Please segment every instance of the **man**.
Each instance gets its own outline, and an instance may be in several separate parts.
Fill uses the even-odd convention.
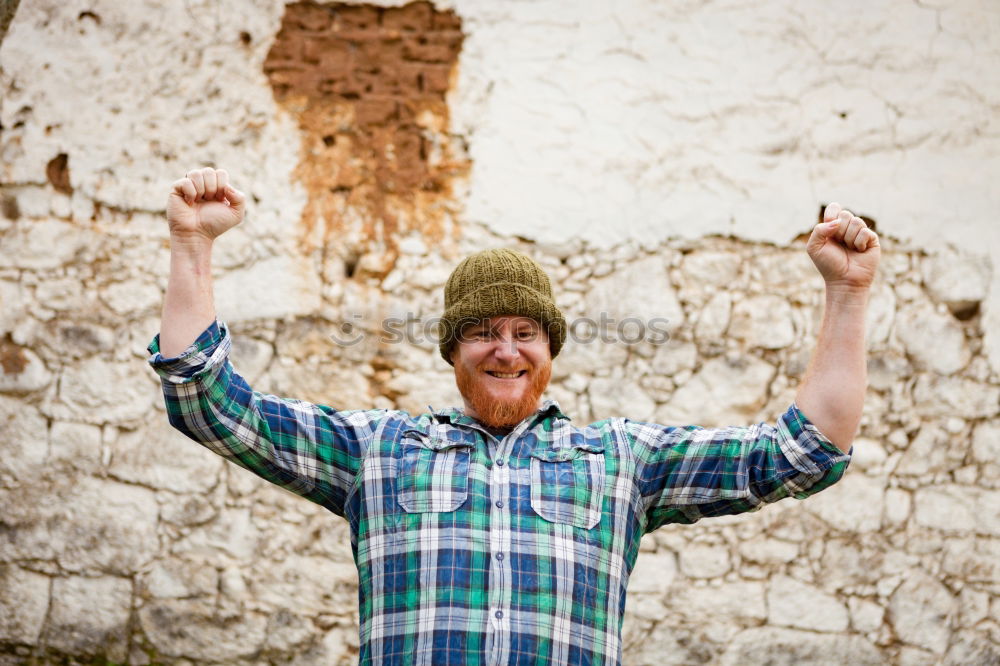
[[[386,410],[346,411],[255,393],[227,362],[231,339],[225,326],[215,322],[209,257],[214,239],[243,219],[244,199],[221,170],[201,169],[174,183],[168,202],[171,265],[160,336],[150,345],[151,363],[161,376],[170,422],[196,441],[264,478],[320,504],[349,521],[360,583],[361,663],[619,664],[626,588],[642,535],[664,524],[748,511],[789,496],[803,498],[837,481],[847,467],[851,442],[860,420],[865,384],[864,311],[879,256],[878,237],[858,218],[832,204],[806,247],[826,283],[826,307],[817,345],[794,404],[775,423],[717,429],[662,426],[617,418],[575,427],[554,402],[538,403],[566,334],[566,323],[554,302],[548,276],[530,257],[504,250],[481,252],[462,261],[447,282],[440,350],[453,367],[465,408],[418,415]]]

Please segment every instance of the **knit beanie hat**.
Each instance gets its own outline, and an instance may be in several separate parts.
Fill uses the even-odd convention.
[[[527,317],[538,321],[548,333],[552,358],[559,353],[567,333],[566,321],[554,302],[550,280],[540,265],[526,255],[509,249],[492,249],[479,252],[464,259],[451,274],[445,286],[445,309],[439,328],[439,347],[442,357],[451,365],[450,353],[457,338],[465,326],[487,318],[506,315]]]

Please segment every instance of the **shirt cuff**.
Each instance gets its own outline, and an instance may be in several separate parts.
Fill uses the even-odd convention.
[[[807,474],[819,474],[837,464],[850,461],[853,448],[845,454],[825,436],[806,416],[794,402],[778,421],[778,426],[780,433],[779,441],[783,452],[791,464],[800,471]]]
[[[160,339],[157,333],[146,349],[151,355],[147,361],[160,377],[173,383],[184,383],[196,378],[211,368],[228,340],[229,335],[227,325],[216,320],[206,328],[192,344],[176,357],[164,357],[160,352]]]

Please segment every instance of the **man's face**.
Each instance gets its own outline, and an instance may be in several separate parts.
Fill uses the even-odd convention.
[[[463,328],[451,354],[458,387],[463,397],[467,414],[492,427],[512,427],[537,410],[540,397],[551,377],[551,357],[548,335],[538,322],[530,318],[515,316],[500,316],[474,323]]]

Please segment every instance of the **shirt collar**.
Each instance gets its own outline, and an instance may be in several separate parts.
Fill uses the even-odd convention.
[[[432,411],[433,416],[439,420],[454,424],[473,425],[480,425],[476,420],[471,417],[466,415],[462,409],[455,407],[451,407],[440,410]],[[529,419],[540,420],[551,416],[551,417],[568,420],[569,418],[562,410],[557,401],[553,399],[546,399],[540,407]]]

